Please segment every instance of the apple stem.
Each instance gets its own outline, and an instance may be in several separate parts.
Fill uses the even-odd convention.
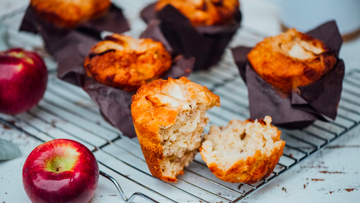
[[[130,198],[127,198],[120,185],[113,177],[102,171],[101,170],[99,174],[104,177],[113,182],[113,183],[116,187],[121,196],[125,202],[132,202],[135,197],[138,196],[142,197],[153,202],[158,203],[160,203],[159,202],[146,195],[142,193],[137,192],[131,195]],[[128,177],[124,176],[125,177],[128,179],[129,179]]]

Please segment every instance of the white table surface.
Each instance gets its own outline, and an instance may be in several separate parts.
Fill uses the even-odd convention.
[[[357,127],[318,153],[297,165],[279,177],[264,188],[239,202],[255,202],[259,203],[278,202],[353,202],[360,202],[360,163],[359,159],[360,149],[360,127]],[[9,140],[17,144],[21,149],[23,156],[20,158],[5,162],[0,162],[0,203],[23,202],[30,202],[22,188],[21,172],[24,161],[31,150],[41,143],[32,137],[22,134],[15,130],[2,130],[0,125],[0,138]],[[268,35],[274,35],[280,33],[280,26],[278,18],[279,14],[279,10],[278,5],[267,1],[257,0],[243,0],[241,3],[241,9],[243,13],[243,25]],[[360,37],[352,41],[344,43],[339,56],[344,59],[347,71],[354,68],[360,69]],[[100,202],[121,202],[118,194],[113,186],[105,178],[100,178],[98,187],[95,195],[91,202],[95,203]],[[0,0],[0,16],[4,15],[26,5],[29,2],[22,0]]]

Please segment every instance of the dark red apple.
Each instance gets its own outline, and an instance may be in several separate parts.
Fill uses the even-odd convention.
[[[64,139],[56,139],[40,145],[33,150],[27,158],[22,171],[23,185],[26,192],[31,201],[35,203],[46,203],[51,202],[66,203],[87,203],[93,196],[98,183],[99,173],[98,164],[92,152],[83,145],[75,141]]]
[[[46,88],[48,77],[47,69],[41,57],[37,54],[33,52],[25,51],[19,48],[15,48],[0,53],[0,113],[11,114],[15,114],[23,112],[29,109],[38,103],[43,96]]]

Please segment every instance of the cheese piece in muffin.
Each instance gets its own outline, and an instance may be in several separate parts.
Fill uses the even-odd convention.
[[[290,29],[285,33],[272,37],[266,38],[252,49],[248,55],[248,59],[256,73],[269,83],[274,86],[282,90],[286,93],[289,93],[298,87],[310,84],[318,80],[333,68],[337,61],[335,55],[323,42],[303,33],[298,32],[294,29]]]
[[[170,68],[172,63],[171,55],[166,50],[162,43],[149,39],[135,39],[131,37],[117,34],[113,34],[113,35],[105,37],[104,41],[99,42],[95,46],[91,48],[89,55],[85,59],[84,67],[88,76],[104,84],[130,92],[135,90],[143,84],[158,78]]]
[[[178,10],[185,16],[187,17],[194,26],[219,25],[225,25],[233,23],[234,21],[235,14],[239,7],[239,0],[159,0],[156,4],[155,10],[158,11],[164,7],[169,4]]]
[[[83,22],[99,17],[107,12],[108,8],[111,4],[110,0],[30,0],[30,6],[34,9],[36,13],[44,19],[60,27],[73,28]]]
[[[283,153],[285,142],[280,139],[281,132],[275,127],[271,125],[271,117],[267,116],[264,120],[247,121],[231,120],[229,124],[225,127],[219,127],[215,125],[211,126],[209,134],[204,135],[204,141],[200,149],[199,149],[203,159],[206,163],[213,174],[223,181],[234,183],[245,183],[249,184],[257,182],[270,175]]]
[[[141,146],[147,164],[152,175],[164,181],[177,182],[177,175],[183,174],[183,170],[194,158],[201,144],[203,129],[206,126],[208,119],[205,114],[207,110],[215,106],[220,106],[220,98],[205,87],[192,82],[183,76],[182,78],[176,80],[171,78],[164,80],[160,79],[141,86],[132,99],[131,111],[135,130]]]

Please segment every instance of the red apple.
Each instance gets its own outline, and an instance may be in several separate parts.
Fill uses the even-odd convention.
[[[57,202],[61,203],[65,202],[70,203],[87,203],[93,196],[98,183],[99,173],[98,164],[92,152],[83,145],[75,141],[64,139],[56,139],[40,145],[33,150],[27,158],[24,165],[22,173],[23,183],[24,188],[28,196],[32,202],[37,203]]]
[[[46,66],[40,56],[33,52],[25,51],[19,48],[15,48],[0,53],[0,113],[11,114],[15,114],[23,112],[29,109],[38,103],[43,96],[46,88],[48,77]]]

